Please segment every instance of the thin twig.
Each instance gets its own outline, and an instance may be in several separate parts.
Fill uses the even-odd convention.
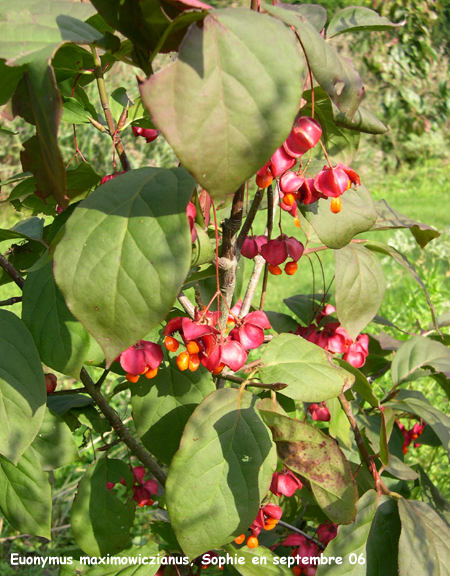
[[[225,374],[227,375],[221,376],[226,380],[239,384],[246,382],[248,386],[252,386],[258,388],[271,390],[280,391],[288,387],[288,385],[283,383],[265,384],[258,382],[231,375]]]
[[[263,197],[264,195],[264,189],[258,189],[254,197],[252,204],[248,213],[245,221],[239,234],[237,241],[237,247],[240,251],[245,240],[250,230],[257,213]]]
[[[24,279],[18,271],[14,267],[5,257],[3,254],[0,254],[0,265],[5,271],[19,287],[19,288],[23,289],[24,283]]]
[[[19,297],[12,297],[6,300],[0,301],[0,306],[9,306],[22,301],[22,296],[17,296]]]
[[[121,140],[119,136],[116,133],[116,129],[109,105],[101,63],[97,48],[93,46],[92,51],[95,65],[94,72],[97,82],[98,91],[111,138],[115,141],[115,146],[117,151],[124,171],[132,170]]]
[[[164,488],[166,482],[167,476],[166,474],[153,459],[150,453],[146,450],[142,444],[133,437],[127,426],[125,426],[118,414],[109,404],[95,385],[85,368],[81,369],[80,378],[89,394],[94,400],[101,411],[121,439],[130,449],[133,453],[155,477]]]

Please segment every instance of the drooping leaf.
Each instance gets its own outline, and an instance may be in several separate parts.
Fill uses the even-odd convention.
[[[292,334],[281,334],[274,337],[268,344],[261,361],[261,366],[258,371],[258,376],[264,384],[284,383],[289,385],[283,391],[284,395],[299,401],[308,402],[318,402],[335,397],[352,386],[354,379],[353,375],[334,365],[330,353],[300,337]]]
[[[403,26],[405,22],[397,23],[393,23],[373,10],[362,6],[351,6],[343,9],[336,13],[328,25],[326,33],[327,39],[346,32],[369,31],[376,31],[391,30]]]
[[[142,378],[131,388],[131,402],[136,429],[143,443],[151,453],[164,463],[169,464],[179,447],[184,428],[197,405],[209,394],[216,389],[210,373],[201,366],[196,372],[180,372],[174,359],[168,366],[159,370],[157,376],[150,380]]]
[[[400,479],[409,481],[418,479],[418,474],[414,470],[399,459],[399,458],[392,454],[390,454],[389,465],[386,466],[385,470],[395,477]]]
[[[295,332],[298,327],[298,323],[295,319],[288,315],[282,313],[269,311],[265,311],[266,315],[268,318],[272,328],[274,330],[278,333],[282,333]]]
[[[268,430],[254,409],[258,398],[249,392],[244,392],[241,396],[238,390],[227,388],[217,390],[205,398],[195,410],[185,427],[179,450],[172,459],[166,486],[167,505],[171,522],[178,540],[186,555],[192,558],[231,541],[247,529],[256,517],[262,500],[267,493],[276,464],[276,453]]]
[[[348,116],[352,118],[359,106],[364,93],[360,76],[349,62],[342,58],[330,44],[326,43],[319,32],[304,18],[290,11],[265,3],[261,3],[262,8],[288,25],[294,27],[299,37],[310,68],[317,81],[340,110]]]
[[[399,264],[407,270],[411,276],[420,286],[424,293],[434,321],[436,321],[435,310],[427,290],[422,280],[416,270],[413,264],[410,263],[406,256],[392,247],[384,243],[374,241],[370,241],[364,245],[369,250],[390,256],[392,258]]]
[[[409,229],[419,245],[423,248],[432,240],[440,236],[440,232],[425,224],[413,220],[390,207],[385,200],[380,200],[375,204],[378,215],[378,218],[371,230],[373,231],[380,230],[386,230],[407,228]]]
[[[288,135],[297,112],[302,90],[302,61],[292,32],[280,22],[254,11],[242,8],[216,10],[206,17],[201,27],[194,24],[189,30],[180,49],[178,60],[160,72],[152,76],[140,86],[142,100],[148,109],[155,124],[171,145],[180,161],[220,205],[267,161]]]
[[[53,470],[62,467],[78,458],[78,449],[72,433],[67,425],[59,415],[47,409],[40,429],[32,445],[39,458],[43,470]]]
[[[450,555],[450,529],[433,509],[423,502],[415,500],[406,500],[402,498],[398,504],[402,528],[399,543],[398,558],[399,576],[412,576],[420,572],[432,575],[449,575]]]
[[[19,86],[23,83],[21,99],[28,99],[31,118],[24,116],[26,120],[36,125],[36,135],[31,138],[24,143],[24,150],[20,153],[23,170],[31,172],[35,176],[37,189],[36,194],[43,199],[52,194],[59,204],[64,207],[68,204],[65,195],[66,175],[62,156],[58,146],[57,136],[62,114],[62,106],[61,97],[56,85],[53,71],[46,61],[36,60],[29,65]]]
[[[271,429],[279,457],[286,466],[309,481],[313,495],[322,509],[332,521],[338,524],[347,524],[353,521],[356,515],[357,488],[352,476],[348,462],[334,440],[315,427],[300,421],[275,413],[266,399],[260,406],[260,412],[264,421]]]
[[[367,571],[364,576],[398,576],[398,544],[401,528],[397,502],[393,498],[381,497],[379,504],[374,517],[367,542],[365,558],[366,558]]]
[[[419,336],[414,336],[402,344],[396,353],[393,360],[391,370],[392,379],[393,383],[398,385],[409,380],[416,371],[424,367],[430,367],[435,371],[443,374],[446,378],[450,378],[450,349],[441,343],[425,337]]]
[[[386,284],[384,273],[378,258],[371,252],[359,244],[351,244],[335,252],[335,290],[336,310],[339,321],[354,341],[357,336],[375,316],[381,305],[384,295]]]
[[[130,530],[133,523],[135,512],[135,504],[130,498],[124,503],[115,496],[113,492],[108,490],[106,486],[107,482],[118,483],[123,476],[130,488],[133,481],[130,470],[127,464],[120,460],[103,457],[92,464],[88,469],[78,485],[78,490],[71,511],[71,522],[72,530],[75,540],[82,550],[91,556],[103,556],[116,554],[125,548],[130,539]]]
[[[50,409],[55,412],[61,416],[71,409],[75,407],[80,407],[89,405],[93,403],[93,399],[89,396],[84,395],[80,394],[66,394],[68,395],[56,396],[50,396],[47,401],[47,404]]]
[[[194,225],[197,232],[197,237],[193,245],[192,260],[191,266],[199,266],[207,263],[211,263],[215,258],[215,252],[210,239],[208,235],[199,225],[195,223]]]
[[[79,205],[66,223],[66,232],[55,251],[55,279],[65,298],[69,308],[102,347],[108,365],[125,349],[135,343],[160,323],[170,310],[190,268],[191,241],[186,212],[186,207],[194,188],[194,179],[182,168],[167,170],[155,168],[142,168],[122,175],[101,186]]]
[[[359,132],[370,134],[383,134],[387,132],[388,128],[374,115],[368,110],[364,106],[360,105],[354,116],[351,119],[337,108],[336,104],[332,103],[332,108],[334,121],[337,126],[342,126],[350,130],[355,130]]]
[[[25,70],[24,66],[19,67],[13,66],[7,66],[4,60],[0,60],[0,76],[2,80],[0,88],[0,106],[2,106],[8,102],[12,96],[18,84],[22,77]]]
[[[367,540],[369,535],[372,522],[377,511],[378,498],[375,490],[368,490],[357,503],[357,513],[355,521],[347,526],[339,526],[337,537],[330,542],[323,554],[328,557],[338,557],[342,558],[342,562],[339,566],[333,562],[318,567],[317,576],[327,576],[332,574],[334,576],[366,576],[366,565],[350,563],[350,554],[355,554],[357,559],[361,554],[365,557]]]
[[[339,249],[347,245],[357,234],[368,231],[376,223],[377,216],[374,203],[370,194],[362,184],[357,190],[349,189],[341,198],[342,207],[341,212],[335,214],[331,212],[329,199],[321,199],[317,202],[301,207],[304,216],[313,227],[321,241],[330,248]]]
[[[87,406],[75,407],[71,408],[70,413],[80,421],[83,424],[92,430],[102,435],[111,430],[111,426],[105,418],[100,416],[98,410],[91,405],[85,405]]]
[[[287,566],[280,563],[281,558],[269,549],[262,546],[251,549],[246,546],[238,549],[233,544],[229,544],[221,547],[233,558],[244,559],[243,563],[237,563],[232,565],[241,576],[260,576],[263,570],[264,576],[292,576],[292,571]]]
[[[53,369],[78,379],[85,358],[88,352],[90,344],[90,338],[88,333],[82,325],[76,320],[67,307],[60,291],[54,282],[51,261],[38,271],[29,273],[24,285],[22,309],[22,319],[32,335],[39,351],[42,362]]]
[[[32,337],[25,325],[14,313],[0,309],[0,420],[2,424],[0,428],[0,453],[10,460],[13,464],[17,464],[21,456],[34,439],[43,421],[47,396],[46,392],[45,379],[39,355]]]
[[[433,430],[439,438],[450,456],[450,418],[445,414],[430,404],[421,392],[413,390],[400,390],[395,399],[387,404],[392,408],[413,414],[415,414],[424,420]]]
[[[421,466],[418,463],[417,467],[420,477],[420,482],[422,499],[437,512],[443,521],[450,526],[450,504],[448,501],[439,490],[432,482]]]
[[[348,419],[337,398],[327,400],[327,408],[329,409],[330,415],[329,435],[342,443],[348,450],[351,450],[352,442],[351,428]]]
[[[375,395],[369,382],[361,371],[342,359],[338,358],[334,358],[333,362],[346,370],[355,376],[355,381],[352,387],[352,391],[357,393],[373,407],[378,408],[379,404],[379,400]]]
[[[89,4],[84,4],[60,1],[47,2],[43,0],[20,0],[12,4],[4,0],[0,4],[0,58],[5,58],[8,64],[13,63],[17,65],[38,61],[48,61],[53,55],[59,46],[66,42],[88,44],[96,42],[102,38],[101,34],[83,20],[94,14],[94,8]]]
[[[50,539],[51,515],[52,508],[51,489],[47,476],[43,470],[40,461],[39,455],[31,445],[22,455],[16,466],[0,455],[0,510],[12,527],[24,534],[30,534]]]
[[[88,162],[83,162],[72,169],[66,172],[67,180],[67,196],[71,199],[87,196],[86,195],[93,190],[100,184],[101,178],[95,171]]]
[[[10,229],[0,229],[0,241],[11,239],[42,239],[43,227],[44,220],[40,218],[34,217],[22,221]]]

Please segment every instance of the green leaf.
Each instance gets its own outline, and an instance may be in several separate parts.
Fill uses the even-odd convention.
[[[67,394],[69,395],[56,396],[52,396],[48,398],[47,403],[48,407],[59,415],[61,416],[73,408],[86,406],[93,403],[93,399],[89,396],[78,394]]]
[[[128,547],[122,552],[108,558],[108,564],[101,563],[99,558],[94,557],[90,559],[93,565],[82,563],[74,559],[72,564],[61,565],[59,575],[60,576],[154,576],[161,565],[163,554],[158,558],[159,549],[155,542],[150,542],[143,546],[134,546]],[[144,558],[154,558],[153,564],[143,562]],[[129,561],[123,561],[126,557]]]
[[[363,576],[398,576],[398,543],[400,535],[401,526],[396,499],[389,499],[384,496],[381,498],[373,520],[366,546],[366,557],[367,571]]]
[[[118,123],[122,114],[127,108],[133,104],[129,98],[127,94],[126,88],[120,87],[122,88],[118,88],[111,93],[109,100],[111,113],[116,123]]]
[[[284,141],[290,132],[297,111],[302,90],[303,65],[293,34],[282,23],[254,11],[242,8],[216,10],[204,19],[202,27],[192,24],[180,48],[178,60],[140,85],[142,99],[156,125],[172,147],[180,161],[210,194],[216,203],[221,204],[270,159],[271,155]]]
[[[341,212],[335,214],[331,212],[329,199],[321,199],[317,202],[301,207],[304,216],[312,225],[321,241],[330,248],[339,249],[347,245],[358,234],[370,230],[376,221],[377,215],[371,195],[362,184],[357,190],[350,189],[341,197],[342,207]]]
[[[376,12],[368,8],[360,6],[351,6],[343,9],[336,13],[328,25],[326,33],[327,39],[346,32],[367,31],[378,31],[389,30],[403,26],[405,21],[396,24],[381,16]]]
[[[262,546],[251,549],[246,546],[238,549],[233,544],[229,544],[222,547],[231,557],[244,560],[242,564],[238,563],[232,565],[241,576],[261,576],[262,573],[265,576],[292,576],[292,570],[280,562],[287,559],[281,558],[269,549]]]
[[[342,58],[330,44],[326,43],[319,32],[305,19],[289,11],[263,2],[260,7],[289,25],[294,27],[299,37],[310,68],[317,81],[340,110],[348,116],[352,118],[358,108],[364,92],[360,76],[349,62]]]
[[[288,384],[287,388],[282,391],[284,395],[303,402],[317,402],[336,397],[342,392],[351,387],[354,381],[354,376],[333,364],[331,354],[319,347],[298,336],[291,334],[281,334],[276,336],[269,342],[261,360],[262,364],[258,372],[258,376],[264,384],[270,384],[281,383]]]
[[[196,223],[194,225],[197,232],[197,237],[193,245],[192,259],[191,266],[199,266],[204,264],[213,262],[215,258],[215,250],[207,233]]]
[[[419,245],[423,248],[432,240],[440,236],[440,232],[425,224],[415,221],[391,208],[384,199],[379,201],[375,204],[378,215],[378,218],[371,230],[373,231],[380,230],[387,230],[407,228],[409,229]]]
[[[352,391],[357,393],[373,407],[378,408],[379,406],[379,400],[375,395],[369,382],[362,372],[347,362],[342,359],[338,358],[334,358],[332,361],[349,372],[355,376],[355,381],[352,387]]]
[[[435,309],[431,301],[430,297],[422,280],[416,270],[413,264],[410,263],[406,256],[401,253],[394,248],[384,243],[374,241],[370,241],[364,245],[369,250],[390,256],[392,258],[399,264],[407,270],[411,276],[419,285],[424,293],[434,321],[436,321]]]
[[[352,442],[350,423],[337,398],[327,400],[327,406],[330,412],[331,420],[330,418],[329,433],[331,437],[341,441],[343,446],[349,450],[351,450]]]
[[[316,4],[289,4],[278,1],[276,6],[288,10],[290,10],[308,20],[311,25],[320,33],[323,29],[327,20],[327,9]]]
[[[383,270],[378,258],[363,246],[356,244],[352,244],[335,251],[335,290],[336,310],[339,321],[354,341],[357,336],[377,314],[383,300],[386,284]]]
[[[443,521],[450,526],[450,504],[444,496],[432,482],[421,466],[417,463],[417,469],[419,473],[422,499],[437,512]]]
[[[390,463],[390,457],[388,445],[389,439],[392,432],[395,416],[394,411],[388,407],[384,407],[381,411],[380,445],[379,457],[382,463],[387,467]]]
[[[41,466],[39,454],[30,446],[21,457],[16,466],[0,455],[0,508],[2,513],[13,528],[24,534],[30,534],[50,539],[51,515],[52,507],[51,488],[46,475]]]
[[[0,430],[0,453],[10,460],[13,464],[17,464],[21,456],[34,439],[43,421],[47,396],[45,384],[45,379],[39,355],[30,333],[22,321],[12,312],[0,309],[0,420],[2,424]]]
[[[88,118],[91,115],[89,111],[85,109],[83,105],[75,98],[69,97],[63,97],[63,104],[62,121],[74,124],[89,124],[90,122]]]
[[[95,78],[93,70],[95,66],[94,60],[91,51],[74,44],[63,44],[56,52],[51,62],[53,68],[59,85],[66,80],[71,79],[71,83],[70,94],[73,86],[73,77],[79,74],[81,74],[77,84],[80,83],[84,86],[90,79],[94,80]],[[76,87],[74,92],[77,93]]]
[[[330,299],[330,295],[314,294],[305,295],[299,294],[283,300],[286,305],[300,320],[304,326],[309,326],[316,318],[319,312],[322,308]]]
[[[255,410],[256,396],[248,392],[240,394],[238,390],[227,388],[217,390],[205,398],[195,410],[185,427],[179,450],[172,459],[166,486],[167,505],[171,522],[178,540],[184,552],[191,559],[207,551],[226,544],[246,530],[256,517],[262,500],[267,493],[276,464],[276,453],[269,432]]]
[[[1,0],[0,5],[0,58],[5,58],[8,64],[23,64],[35,61],[48,61],[54,54],[59,46],[67,42],[86,44],[93,43],[101,39],[102,35],[89,25],[79,19],[84,20],[96,12],[90,4],[56,1],[48,2],[44,0],[20,0],[12,4],[6,0]]]
[[[176,538],[174,531],[170,522],[164,521],[153,521],[150,525],[150,531],[152,535],[156,535],[160,543],[160,547],[171,552],[182,552],[181,548]]]
[[[399,567],[398,575],[403,576],[411,576],[421,573],[433,575],[447,575],[450,562],[450,529],[432,508],[423,502],[412,500],[405,500],[401,498],[398,503],[402,528],[399,543],[398,557]]]
[[[265,311],[267,317],[273,330],[278,333],[284,333],[295,332],[298,327],[298,323],[295,319],[288,315],[282,313],[269,311]]]
[[[331,561],[329,564],[319,566],[317,572],[317,576],[327,576],[332,574],[332,576],[366,576],[366,566],[358,564],[350,564],[350,554],[356,554],[356,558],[362,554],[365,556],[366,545],[370,530],[371,525],[377,509],[378,499],[377,493],[373,490],[368,490],[357,503],[357,513],[355,521],[347,526],[340,526],[338,530],[337,537],[329,543],[323,555],[329,558],[334,557],[342,557],[342,563],[338,565]]]
[[[54,263],[50,262],[37,271],[29,273],[26,279],[23,292],[22,317],[25,324],[30,331],[38,348],[41,359],[50,368],[79,379],[80,371],[90,346],[90,338],[88,333],[80,323],[76,320],[67,307],[60,291],[54,282],[52,268]]]
[[[89,163],[83,162],[72,169],[67,171],[66,175],[67,177],[67,196],[71,199],[77,198],[81,196],[85,196],[96,188],[100,184],[101,176],[97,174]]]
[[[164,463],[169,464],[179,447],[184,428],[197,405],[209,394],[216,389],[211,374],[201,366],[194,372],[180,372],[174,358],[168,366],[159,370],[157,376],[150,380],[142,378],[131,389],[131,402],[136,430],[146,448],[155,456]]]
[[[361,105],[359,107],[355,114],[351,119],[341,111],[332,103],[333,118],[336,125],[344,127],[350,130],[355,130],[359,132],[378,135],[386,133],[388,129],[377,117]]]
[[[91,404],[86,406],[78,407],[71,408],[70,413],[80,422],[92,430],[102,435],[111,430],[111,426],[105,418],[100,416],[99,412]]]
[[[25,66],[19,67],[13,67],[7,66],[4,60],[0,60],[0,76],[2,80],[0,87],[0,106],[2,106],[8,102],[12,96],[18,84],[22,77],[25,70]],[[4,184],[2,181],[2,187]]]
[[[23,170],[32,172],[36,179],[37,196],[44,199],[51,194],[63,208],[68,204],[65,195],[66,174],[61,152],[58,146],[57,136],[62,114],[62,106],[61,97],[57,88],[53,70],[45,60],[36,60],[29,65],[23,79],[19,85],[22,89],[20,94],[16,91],[13,101],[13,108],[27,99],[32,118],[27,118],[26,114],[20,113],[26,120],[35,124],[37,135],[32,137],[23,144],[24,150],[20,154]]]
[[[88,469],[78,485],[78,490],[71,511],[71,521],[72,531],[76,542],[82,550],[91,556],[103,556],[116,554],[125,548],[130,539],[130,530],[133,524],[135,512],[135,503],[129,498],[125,504],[106,488],[107,481],[117,483],[123,476],[127,481],[127,485],[131,488],[130,470],[127,464],[120,460],[103,457],[92,464]]]
[[[387,404],[391,408],[416,415],[423,419],[434,431],[441,441],[444,447],[450,456],[450,418],[429,403],[421,392],[412,390],[400,390],[395,399]]]
[[[309,481],[312,493],[319,505],[331,520],[338,524],[347,524],[353,521],[356,515],[357,488],[352,476],[348,462],[334,440],[315,427],[305,423],[265,409],[269,405],[265,403],[260,410],[261,416],[272,432],[277,448],[278,456],[286,466]]]
[[[38,434],[32,444],[32,447],[38,455],[43,470],[53,470],[62,467],[78,458],[78,451],[77,446],[71,431],[62,418],[57,414],[48,409],[45,413],[44,419]]]
[[[386,466],[385,470],[395,477],[404,480],[409,481],[418,479],[418,474],[411,468],[394,455],[390,453],[389,465]]]
[[[108,365],[124,350],[145,336],[162,321],[171,309],[190,268],[191,241],[186,211],[195,183],[184,168],[165,169],[153,168],[142,168],[125,174],[102,185],[77,207],[67,222],[65,234],[55,250],[54,277],[65,298],[69,308],[102,347]]]
[[[412,375],[418,370],[425,367],[431,367],[434,371],[444,374],[446,378],[450,378],[450,349],[439,342],[422,336],[414,336],[409,340],[403,343],[395,354],[391,369],[392,382],[397,385],[410,380]]]
[[[42,239],[44,219],[34,217],[22,221],[9,230],[5,229],[0,229],[0,241],[12,239]]]

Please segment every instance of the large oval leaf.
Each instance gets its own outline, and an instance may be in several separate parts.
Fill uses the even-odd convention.
[[[196,407],[206,396],[215,390],[215,386],[211,374],[201,366],[196,372],[180,372],[174,360],[164,369],[160,370],[155,378],[151,380],[141,378],[137,384],[131,387],[131,401],[136,429],[143,443],[151,453],[163,462],[169,464],[173,456],[178,449],[185,425]]]
[[[342,392],[351,387],[355,379],[353,375],[333,364],[331,354],[301,337],[291,334],[280,334],[270,341],[262,358],[262,365],[258,372],[259,377],[264,384],[284,383],[289,385],[282,391],[284,395],[299,401],[308,402],[317,402],[336,397]]]
[[[22,308],[22,319],[31,332],[40,353],[41,359],[48,367],[78,379],[85,358],[90,348],[90,336],[83,326],[76,320],[69,310],[60,291],[54,282],[51,261],[43,267],[35,272],[30,272],[25,281]]]
[[[356,503],[358,496],[357,487],[352,475],[349,464],[335,441],[315,427],[300,421],[289,418],[273,411],[273,407],[270,400],[264,400],[260,405],[260,412],[264,421],[271,429],[279,457],[286,466],[309,481],[311,490],[319,505],[330,519],[337,524],[347,524],[353,521],[356,515]]]
[[[47,471],[56,469],[62,467],[78,458],[78,449],[73,435],[69,427],[63,419],[57,414],[47,408],[41,428],[32,445],[39,458],[42,468]]]
[[[179,449],[172,460],[166,486],[167,503],[170,519],[178,540],[185,554],[191,558],[229,542],[246,530],[255,519],[262,500],[267,493],[276,464],[276,452],[268,430],[255,410],[255,404],[259,399],[250,393],[228,388],[217,390],[208,396],[196,409],[186,425]]]
[[[4,458],[0,456],[0,509],[11,526],[22,533],[35,535],[50,539],[51,513],[52,509],[51,488],[47,477],[40,464],[39,456],[33,448],[29,447],[20,459],[16,466]]]
[[[402,343],[395,355],[392,363],[391,372],[393,384],[399,385],[412,379],[418,371],[424,367],[431,367],[434,371],[444,374],[448,380],[450,377],[450,349],[446,346],[439,342],[428,338],[415,335],[406,342]]]
[[[120,176],[101,186],[77,207],[67,222],[65,234],[55,251],[55,278],[71,311],[102,346],[108,365],[125,349],[139,340],[160,323],[170,310],[190,268],[191,252],[191,241],[186,211],[195,183],[191,176],[181,167],[168,170],[156,168],[141,168]]]
[[[91,556],[106,556],[106,554],[116,554],[124,549],[130,539],[130,530],[133,524],[135,512],[135,504],[130,498],[125,504],[114,495],[112,491],[107,489],[107,482],[118,483],[123,476],[129,488],[133,481],[128,465],[124,461],[104,457],[92,464],[88,469],[78,485],[78,490],[71,511],[71,524],[74,537],[81,549]]]
[[[348,190],[341,198],[342,206],[341,212],[335,214],[331,212],[329,199],[321,199],[317,202],[306,206],[301,206],[304,216],[313,227],[321,241],[330,248],[339,249],[347,245],[358,234],[370,230],[377,220],[377,214],[373,200],[368,190],[362,184],[357,190],[353,189]]]
[[[143,102],[149,110],[153,121],[173,148],[181,162],[210,194],[216,202],[222,202],[269,160],[274,151],[283,144],[290,131],[301,100],[303,65],[293,33],[280,22],[251,10],[240,8],[214,10],[203,21],[202,26],[192,25],[181,45],[178,60],[162,71],[152,76],[140,87]]]
[[[335,250],[335,289],[336,309],[339,320],[350,336],[355,340],[358,335],[376,315],[381,305],[384,295],[386,284],[384,273],[378,257],[361,245],[351,244],[340,250]]]
[[[24,324],[14,313],[0,309],[0,453],[9,459],[13,464],[17,464],[19,459],[35,437],[43,421],[47,396],[46,394],[45,379],[40,360],[33,338]]]

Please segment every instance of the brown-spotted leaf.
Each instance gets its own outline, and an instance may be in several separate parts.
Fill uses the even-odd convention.
[[[288,468],[309,481],[311,491],[322,509],[333,522],[339,524],[348,524],[354,520],[356,515],[356,504],[358,497],[357,486],[353,479],[348,461],[334,440],[313,426],[269,410],[269,405],[267,403],[258,405],[263,422],[271,429],[279,457]]]

